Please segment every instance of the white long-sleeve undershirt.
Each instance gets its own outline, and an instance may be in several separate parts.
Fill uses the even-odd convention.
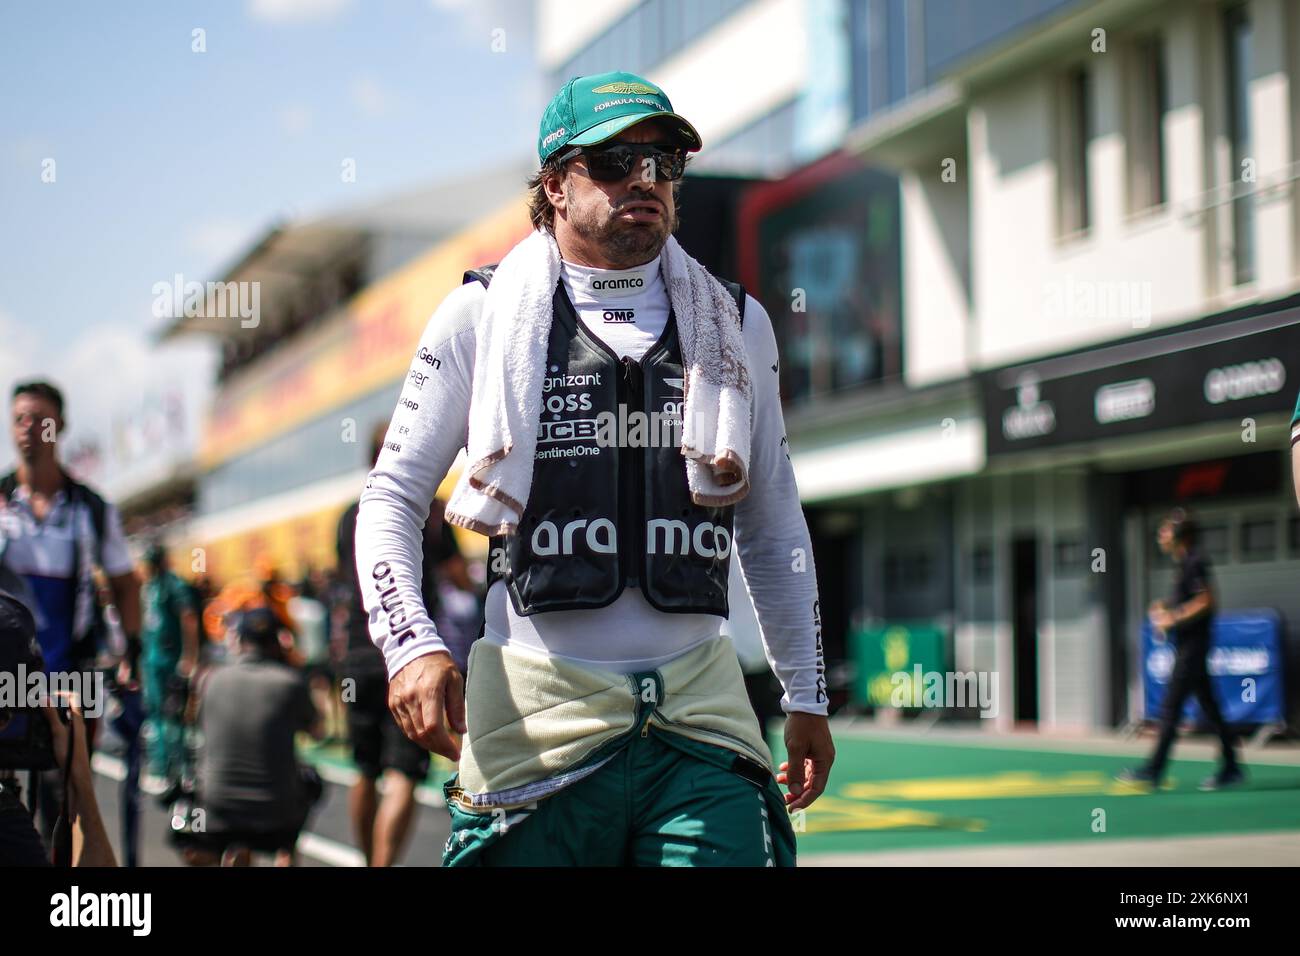
[[[362,493],[356,535],[358,569],[373,640],[384,654],[390,676],[419,656],[446,649],[420,600],[420,536],[434,492],[467,442],[476,328],[486,291],[477,281],[461,286],[448,295],[427,324],[391,422],[385,445]],[[777,348],[770,317],[752,296],[746,302],[743,330],[755,395],[749,494],[735,506],[733,529],[734,551],[757,613],[767,657],[785,691],[781,704],[786,711],[827,714],[816,580],[811,544],[787,451],[777,377]],[[717,635],[722,619],[713,615],[664,613],[653,608],[633,586],[606,608],[517,615],[501,581],[496,581],[487,597],[485,639],[531,647],[549,654],[626,672],[651,669]],[[564,284],[585,327],[619,353],[639,359],[636,331],[624,326],[608,337],[602,334],[600,303],[584,296],[583,283],[597,277],[621,276],[632,270],[590,270],[565,264]],[[639,297],[620,293],[616,307],[654,317],[667,299],[662,282],[654,282],[654,306],[637,308]],[[657,336],[642,336],[647,347]]]

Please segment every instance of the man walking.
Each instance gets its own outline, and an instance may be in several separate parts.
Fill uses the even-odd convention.
[[[794,836],[787,812],[802,810],[824,791],[832,760],[814,564],[783,433],[774,331],[761,305],[687,256],[675,239],[677,185],[701,138],[657,86],[629,73],[573,78],[543,113],[530,207],[534,230],[493,269],[479,270],[444,300],[426,329],[359,509],[356,559],[374,642],[383,651],[390,679],[389,706],[409,737],[461,764],[444,789],[453,822],[443,861],[450,865],[794,865]],[[418,556],[427,503],[463,445],[468,461],[446,510],[449,522],[491,536],[484,635],[471,648],[466,686],[420,600]],[[784,696],[786,762],[778,776],[747,699],[736,654],[720,633],[732,554],[738,556]],[[462,753],[451,732],[466,734]]]
[[[183,778],[192,768],[188,767],[181,718],[184,707],[184,688],[197,667],[199,653],[198,618],[193,593],[188,585],[171,570],[165,548],[157,542],[146,551],[145,564],[148,577],[143,586],[142,672],[145,703],[150,730],[147,736],[150,773],[164,782],[164,805],[169,804]]]
[[[1178,569],[1173,598],[1168,605],[1162,601],[1153,602],[1148,617],[1157,630],[1172,637],[1175,642],[1175,662],[1166,693],[1159,740],[1155,752],[1145,766],[1121,772],[1119,780],[1158,787],[1162,780],[1187,700],[1194,694],[1206,718],[1219,738],[1222,751],[1222,768],[1201,783],[1200,790],[1216,790],[1241,783],[1245,778],[1237,759],[1231,732],[1223,718],[1213,692],[1207,664],[1215,602],[1208,557],[1197,548],[1197,529],[1194,521],[1182,508],[1175,508],[1161,524],[1158,533],[1158,544],[1162,551],[1173,559]]]
[[[337,529],[337,554],[341,582],[338,612],[342,617],[347,644],[340,669],[341,678],[353,681],[348,701],[348,730],[358,776],[349,793],[349,810],[354,834],[368,866],[384,867],[396,864],[409,835],[416,811],[415,788],[428,777],[430,762],[426,748],[405,736],[387,708],[388,680],[384,659],[370,639],[357,571],[355,532],[358,507],[356,502],[343,513]],[[421,534],[421,599],[428,614],[434,615],[438,598],[438,575],[455,562],[463,563],[450,527],[445,525],[440,514],[431,514]],[[384,440],[384,427],[380,426],[373,437],[371,464],[377,460]],[[378,781],[382,775],[384,782],[383,796],[379,794]]]

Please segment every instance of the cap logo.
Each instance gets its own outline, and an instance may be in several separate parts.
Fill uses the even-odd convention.
[[[567,129],[564,127],[560,127],[560,128],[547,135],[542,142],[543,149],[549,146],[557,139],[563,136],[567,133]]]
[[[630,82],[615,82],[592,89],[592,93],[621,94],[645,94],[662,95],[660,90],[645,84]]]

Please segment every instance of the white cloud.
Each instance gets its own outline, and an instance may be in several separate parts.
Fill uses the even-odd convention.
[[[0,351],[0,388],[7,408],[9,394],[18,380],[45,379],[59,387],[64,396],[67,428],[60,438],[61,456],[66,459],[75,449],[93,444],[101,451],[97,468],[80,476],[111,494],[118,482],[159,456],[167,460],[178,454],[193,453],[202,418],[212,395],[216,357],[211,341],[186,338],[166,345],[154,345],[144,328],[107,324],[96,325],[69,342],[44,345],[38,335],[8,314],[0,310],[0,337],[7,347]],[[178,396],[185,420],[184,438],[168,437],[169,447],[133,449],[132,461],[122,459],[122,422],[140,419],[166,395]],[[7,434],[0,452],[0,462],[12,462],[15,456]]]
[[[332,19],[351,6],[352,0],[248,0],[247,9],[249,17],[257,20],[276,23],[294,23],[317,22]]]
[[[496,37],[495,31],[499,29],[505,31],[500,37],[507,43],[506,50],[525,50],[530,48],[533,41],[534,4],[528,0],[430,0],[430,5],[437,14],[458,19],[459,25],[458,35],[461,42],[470,46],[480,46],[485,51],[489,50]]]
[[[91,441],[100,449],[99,469],[84,476],[110,493],[125,479],[151,461],[165,460],[194,451],[201,415],[212,395],[214,353],[211,342],[189,339],[163,345],[152,343],[143,329],[105,324],[93,327],[79,337],[71,349],[57,360],[51,376],[64,392],[68,426],[60,441],[66,451]],[[178,397],[185,421],[183,434],[168,432],[157,448],[123,440],[135,432],[123,424],[159,416],[163,398],[169,394]]]
[[[200,255],[214,264],[221,264],[232,260],[250,240],[252,231],[248,224],[231,219],[212,219],[189,227],[184,234],[184,244],[186,249]]]
[[[32,328],[23,324],[0,308],[0,341],[4,341],[4,348],[0,350],[0,389],[7,407],[8,399],[11,389],[18,381],[35,377],[43,374],[39,337]]]
[[[10,155],[15,165],[21,169],[27,169],[31,171],[33,176],[38,176],[41,162],[47,158],[58,158],[52,141],[43,136],[33,134],[19,137],[13,141],[12,151]]]
[[[300,105],[293,105],[281,109],[278,114],[279,123],[283,132],[291,136],[298,136],[310,130],[313,120],[313,113],[307,108]]]
[[[349,88],[349,96],[353,104],[364,114],[370,116],[379,116],[388,112],[393,103],[393,97],[375,78],[368,76],[360,76],[353,79]]]

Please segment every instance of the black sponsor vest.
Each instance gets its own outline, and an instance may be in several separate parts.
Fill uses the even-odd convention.
[[[664,333],[639,362],[620,358],[582,325],[560,281],[556,287],[531,490],[516,533],[490,538],[488,583],[504,578],[516,613],[524,616],[546,611],[599,608],[613,603],[628,585],[639,587],[649,603],[662,612],[728,615],[728,583],[734,507],[699,507],[690,496],[680,442],[683,367],[674,314],[670,312]],[[463,280],[490,283],[494,265],[466,272]],[[738,284],[723,282],[736,298],[743,321],[744,291]]]

